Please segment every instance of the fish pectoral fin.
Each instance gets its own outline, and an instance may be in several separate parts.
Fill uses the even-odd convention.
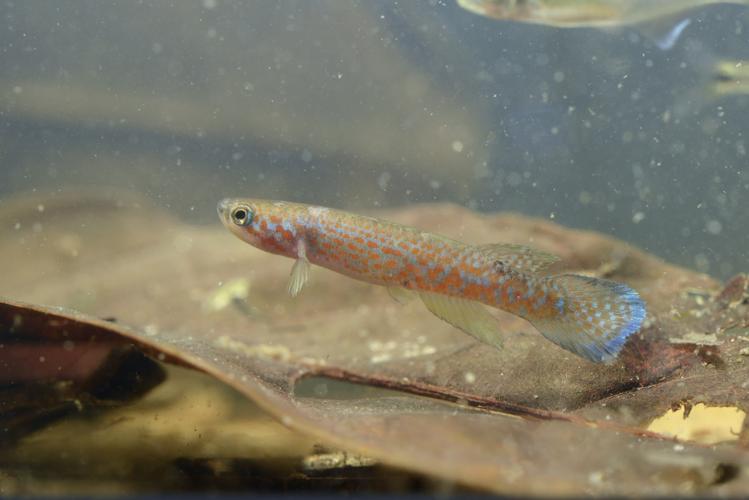
[[[559,257],[527,246],[515,244],[489,244],[478,246],[478,250],[485,256],[494,261],[501,262],[510,269],[522,272],[535,272],[540,271],[559,260]]]
[[[419,292],[419,296],[429,311],[436,316],[457,328],[485,343],[498,348],[502,347],[501,333],[497,321],[481,304],[474,301],[428,292]]]
[[[414,298],[414,292],[411,291],[402,287],[395,286],[387,287],[388,292],[393,299],[397,302],[401,304],[406,304]]]
[[[293,297],[299,294],[309,279],[311,265],[307,258],[302,256],[296,260],[292,268],[288,288],[289,294]]]

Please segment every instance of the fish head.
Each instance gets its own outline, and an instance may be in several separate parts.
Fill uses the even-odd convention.
[[[289,221],[293,219],[294,204],[266,200],[235,198],[228,198],[219,202],[217,209],[219,217],[224,225],[229,231],[240,239],[260,249],[274,253],[291,256],[295,253],[297,234],[296,228],[291,225]]]

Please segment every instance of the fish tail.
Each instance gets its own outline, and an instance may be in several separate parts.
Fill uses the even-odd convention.
[[[547,278],[547,285],[556,292],[553,304],[554,314],[530,315],[526,317],[545,337],[565,349],[594,362],[611,362],[616,358],[628,338],[640,329],[646,317],[646,307],[644,302],[636,291],[626,285],[611,281],[576,275],[566,274]]]

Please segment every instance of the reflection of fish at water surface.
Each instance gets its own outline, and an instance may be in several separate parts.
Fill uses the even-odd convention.
[[[717,98],[734,95],[749,95],[749,60],[745,61],[741,60],[719,60],[714,63],[712,77],[712,81],[709,87],[709,92],[712,98]]]
[[[695,115],[708,106],[734,98],[744,98],[749,96],[749,60],[731,59],[720,59],[702,50],[698,50],[690,56],[690,63],[696,70],[697,80],[691,88],[678,95],[673,106],[675,118],[682,118],[689,115]]]
[[[417,294],[433,314],[489,345],[500,347],[502,342],[497,322],[481,304],[496,307],[520,316],[531,322],[547,339],[584,358],[596,362],[613,361],[628,338],[639,330],[646,316],[645,305],[637,293],[626,285],[610,281],[569,274],[546,276],[538,273],[558,259],[554,256],[520,245],[499,244],[474,246],[402,225],[327,208],[291,203],[260,200],[226,199],[217,207],[223,224],[236,236],[262,250],[295,259],[288,288],[292,296],[298,294],[308,280],[310,264],[316,264],[367,283],[386,286],[396,300]]]
[[[652,39],[663,49],[671,48],[691,21],[685,14],[691,10],[712,4],[749,4],[749,0],[557,0],[456,0],[460,6],[474,13],[490,18],[551,26],[561,28],[586,28],[612,29],[628,26],[635,27],[645,35]]]

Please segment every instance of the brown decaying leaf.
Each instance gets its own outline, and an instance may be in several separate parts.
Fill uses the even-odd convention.
[[[107,213],[106,222],[120,240],[119,226],[137,234],[142,246],[122,251],[113,240],[65,224],[71,213],[58,220],[44,214],[50,231],[42,243],[30,230],[0,241],[0,253],[31,247],[47,267],[46,279],[30,282],[0,258],[4,280],[0,293],[35,302],[75,306],[99,317],[114,316],[137,330],[72,314],[8,303],[0,309],[5,325],[19,314],[42,321],[64,317],[87,335],[112,331],[172,360],[201,369],[238,388],[289,425],[343,448],[370,455],[386,463],[497,492],[535,494],[611,494],[735,493],[747,489],[747,475],[726,476],[719,471],[748,466],[747,449],[732,443],[711,447],[672,441],[643,431],[648,422],[677,403],[727,405],[749,410],[746,384],[749,372],[739,353],[742,333],[727,327],[748,322],[746,305],[729,308],[714,299],[720,288],[711,278],[671,266],[612,239],[584,231],[571,231],[542,220],[513,215],[480,216],[454,206],[435,205],[384,214],[395,220],[476,243],[507,242],[530,244],[563,257],[556,270],[591,271],[606,269],[607,278],[626,282],[638,289],[649,305],[649,322],[613,366],[592,365],[548,343],[521,319],[497,313],[507,337],[503,351],[483,346],[432,317],[419,304],[394,305],[384,291],[315,268],[311,285],[294,301],[284,296],[290,261],[251,249],[218,228],[186,227],[161,215],[154,226],[151,210],[118,208]],[[249,302],[260,314],[251,316],[233,308],[207,314],[201,303],[219,284],[240,276],[247,276],[252,284]],[[395,394],[328,397],[325,390],[310,394],[295,393],[295,384],[307,377],[324,377],[399,390]],[[73,232],[81,242],[83,264],[55,261],[55,233]],[[690,332],[715,333],[723,343],[719,347],[672,344],[667,339]],[[698,301],[689,290],[701,290],[707,299]]]

